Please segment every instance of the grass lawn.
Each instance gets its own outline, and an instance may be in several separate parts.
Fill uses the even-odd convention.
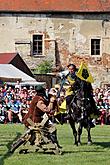
[[[109,165],[110,163],[110,125],[101,126],[99,125],[92,129],[91,132],[93,144],[90,146],[87,145],[87,134],[86,130],[83,130],[82,139],[82,145],[77,147],[73,145],[73,140],[72,131],[69,125],[67,124],[61,125],[57,125],[59,143],[63,146],[62,150],[63,154],[61,155],[55,155],[49,152],[44,153],[42,152],[34,152],[34,150],[26,154],[19,154],[17,149],[13,154],[9,153],[10,144],[16,139],[17,135],[18,135],[24,132],[24,126],[21,124],[0,124],[0,165]]]

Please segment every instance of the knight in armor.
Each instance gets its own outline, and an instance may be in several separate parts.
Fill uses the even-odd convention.
[[[77,69],[75,65],[73,64],[69,64],[67,67],[69,72],[66,77],[67,82],[69,86],[69,87],[66,92],[66,102],[67,116],[66,115],[65,119],[69,119],[70,115],[69,116],[70,108],[70,104],[72,100],[74,95],[74,90],[73,92],[74,86],[74,84],[76,80],[77,76],[76,75]]]
[[[66,101],[67,117],[66,115],[65,119],[69,119],[70,118],[71,110],[71,102],[73,98],[74,98],[77,91],[81,89],[79,88],[83,89],[85,96],[83,97],[91,99],[90,100],[90,105],[92,105],[91,112],[88,113],[92,114],[97,115],[97,111],[94,99],[93,98],[93,89],[91,83],[85,81],[80,79],[77,75],[77,69],[75,65],[74,64],[70,64],[66,67],[68,67],[68,72],[69,70],[68,76],[67,74],[66,78],[69,84],[69,87],[67,91],[66,92]],[[90,120],[90,127],[94,127],[93,123],[91,121],[93,120]],[[75,109],[76,108],[77,108],[75,103],[73,101],[74,111]]]

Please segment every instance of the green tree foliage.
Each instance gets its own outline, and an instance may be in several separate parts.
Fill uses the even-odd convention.
[[[48,60],[45,60],[43,61],[37,66],[36,71],[37,73],[44,74],[52,72],[52,65],[53,67],[52,61]]]

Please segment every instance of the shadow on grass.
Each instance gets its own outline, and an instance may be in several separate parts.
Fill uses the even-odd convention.
[[[100,146],[104,148],[110,148],[110,142],[94,142],[93,144],[97,146]]]
[[[8,150],[4,155],[1,155],[0,161],[0,165],[4,165],[4,160],[11,156],[12,154],[10,152],[11,147],[12,143],[18,139],[21,135],[22,134],[18,132],[17,135],[13,141],[9,141],[9,142],[6,146]]]
[[[93,142],[93,143],[88,145],[87,143],[83,143],[79,146],[93,146],[94,145],[99,146],[105,148],[110,148],[110,142]],[[79,147],[78,145],[77,147]]]
[[[0,146],[5,146],[7,144],[0,144]]]
[[[82,152],[80,153],[85,152],[102,152],[104,151],[100,151],[98,150],[99,151],[93,150],[89,150],[91,151],[87,150],[80,150],[82,151],[78,150],[79,151],[74,150],[76,151],[62,151],[62,155],[74,153],[78,153]]]
[[[105,152],[101,149],[102,150],[97,150],[92,148],[91,150],[86,149],[88,150],[85,149],[81,150],[67,151],[62,151],[62,155],[64,155],[69,153],[72,154],[70,153],[84,152]],[[93,142],[95,143],[91,144],[91,146],[94,145],[95,146],[99,146],[105,148],[110,148],[110,142]],[[84,143],[80,146],[86,146],[87,144],[88,143]]]

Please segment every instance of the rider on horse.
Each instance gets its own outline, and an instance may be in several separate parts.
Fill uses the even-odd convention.
[[[66,92],[66,102],[67,116],[64,118],[67,119],[70,117],[69,113],[71,106],[70,108],[70,104],[72,100],[74,94],[73,90],[73,86],[75,82],[77,77],[76,74],[77,69],[75,65],[74,64],[70,64],[67,66],[68,68],[69,73],[67,74],[66,79],[69,85],[69,87]]]
[[[87,96],[83,96],[91,99],[90,100],[90,101],[93,106],[93,109],[95,110],[90,110],[93,112],[89,112],[92,114],[93,113],[95,114],[96,109],[95,102],[93,99],[92,91],[93,91],[91,83],[85,81],[80,79],[77,75],[77,69],[75,65],[74,64],[70,64],[66,67],[68,67],[68,70],[69,72],[65,78],[69,85],[69,87],[66,92],[66,104],[67,116],[65,118],[67,121],[70,117],[71,111],[71,102],[74,97],[75,97],[76,93],[81,87],[85,92],[83,93],[87,93]],[[92,120],[90,123],[90,127],[94,127],[93,122],[92,124]],[[77,108],[75,103],[73,105],[75,110],[76,107]],[[91,92],[86,92],[86,91],[90,91]],[[83,89],[86,88],[88,89]]]
[[[95,117],[97,117],[98,113],[93,96],[93,92],[92,85],[93,79],[85,63],[81,63],[80,67],[77,72],[76,66],[73,64],[69,64],[68,67],[68,71],[70,72],[66,72],[66,71],[60,74],[59,74],[62,79],[62,83],[60,84],[64,84],[66,82],[70,85],[66,91],[66,104],[63,104],[64,102],[62,104],[60,107],[62,109],[66,109],[67,115],[64,119],[67,119],[73,131],[73,134],[75,138],[75,143],[76,145],[81,144],[81,139],[82,129],[83,127],[87,130],[88,134],[88,143],[89,145],[92,141],[91,140],[90,129],[95,126],[94,125],[91,120]],[[75,123],[78,123],[78,128],[76,129]]]

